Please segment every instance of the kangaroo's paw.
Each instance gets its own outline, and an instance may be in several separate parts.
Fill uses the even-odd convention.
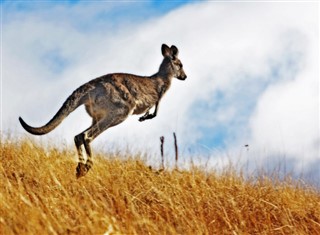
[[[148,110],[143,116],[139,118],[140,123],[141,122],[146,120],[148,115],[149,115],[149,114]]]
[[[149,115],[145,115],[139,118],[139,120],[140,122],[145,121],[145,120],[154,118],[156,115],[154,114],[147,114]]]
[[[140,123],[141,122],[146,120],[147,119],[143,116],[139,118]]]
[[[80,162],[79,162],[77,167],[76,170],[76,177],[79,178],[86,175],[88,171],[91,168],[87,166],[88,165]]]

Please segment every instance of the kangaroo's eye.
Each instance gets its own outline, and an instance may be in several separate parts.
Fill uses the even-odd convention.
[[[180,63],[175,63],[175,67],[176,66],[180,69],[184,66]]]

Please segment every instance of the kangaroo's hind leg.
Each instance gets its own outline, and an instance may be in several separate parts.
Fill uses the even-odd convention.
[[[92,164],[91,156],[92,156],[91,148],[89,144],[89,142],[90,142],[86,136],[86,131],[87,131],[98,122],[98,120],[94,118],[92,122],[92,123],[91,127],[90,127],[83,132],[79,134],[74,138],[79,160],[79,163],[77,168],[77,172],[83,172],[87,171],[91,168]],[[83,154],[83,150],[82,146],[84,146],[87,156],[87,163],[85,160]]]
[[[126,113],[120,113],[117,115],[112,117],[110,116],[109,115],[98,121],[93,121],[93,123],[91,127],[90,127],[86,130],[75,137],[75,143],[78,151],[79,157],[79,161],[78,165],[76,169],[76,174],[77,178],[78,178],[85,175],[89,171],[93,164],[92,157],[92,153],[91,149],[90,144],[97,136],[110,127],[117,125],[122,122],[127,118],[128,114],[128,112],[124,112]],[[83,155],[82,149],[82,145],[84,146],[87,156],[87,161],[85,162]]]
[[[85,132],[90,129],[87,129],[87,130],[75,136],[75,143],[77,150],[79,161],[76,171],[77,171],[77,175],[76,173],[77,178],[84,176],[91,167],[92,165],[92,161],[91,156],[92,154],[91,149],[89,143],[90,141],[86,138],[86,134]],[[83,154],[83,150],[82,146],[84,146],[87,156],[87,162],[85,159]]]

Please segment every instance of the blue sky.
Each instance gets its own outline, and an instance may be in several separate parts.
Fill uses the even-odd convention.
[[[111,4],[113,5],[112,11],[105,12],[105,14],[102,13],[98,15],[100,17],[95,20],[103,20],[112,18],[116,22],[122,19],[131,21],[132,20],[148,20],[148,18],[157,16],[165,14],[171,11],[184,5],[196,2],[200,2],[193,0],[175,0],[171,1],[157,0],[152,0],[120,1],[83,1],[79,0],[45,1],[30,0],[28,1],[9,1],[5,0],[1,2],[4,6],[5,13],[6,11],[23,12],[27,12],[39,10],[43,10],[48,7],[57,6],[62,6],[71,7],[75,7],[80,4],[92,5]],[[6,17],[6,14],[3,15]]]
[[[94,141],[94,148],[110,151],[128,146],[134,151],[149,151],[153,157],[159,155],[159,136],[166,135],[167,153],[172,154],[172,132],[177,132],[181,153],[209,156],[211,165],[224,164],[226,154],[243,164],[250,162],[260,166],[277,156],[286,156],[292,169],[316,172],[313,166],[320,162],[319,149],[319,54],[319,4],[298,2],[294,3],[222,2],[188,1],[103,1],[69,1],[65,2],[41,1],[3,1],[2,6],[2,82],[3,86],[1,119],[2,131],[13,130],[19,134],[24,133],[16,118],[21,115],[29,125],[37,126],[45,124],[55,113],[69,94],[80,85],[98,76],[114,72],[127,72],[142,75],[150,75],[156,72],[162,59],[160,49],[161,43],[174,44],[180,49],[180,56],[188,77],[185,82],[175,81],[161,103],[158,116],[151,121],[139,123],[136,116],[131,117],[119,126],[109,129]],[[75,113],[70,115],[57,129],[40,140],[57,139],[72,146],[73,136],[87,128],[91,121],[80,107]],[[250,151],[239,160],[239,156],[243,153],[245,144],[250,144]]]
[[[39,20],[46,20],[51,21],[50,16],[51,8],[65,7],[66,11],[59,12],[63,18],[71,12],[71,16],[65,24],[71,24],[74,29],[88,33],[112,29],[112,31],[121,31],[124,26],[135,24],[154,18],[156,18],[166,14],[174,9],[186,4],[189,4],[196,1],[185,0],[173,1],[80,1],[76,0],[62,1],[33,1],[3,1],[3,15],[2,20],[4,24],[25,15],[39,17]],[[42,56],[41,60],[42,60],[55,72],[63,71],[70,61],[63,57],[60,49],[55,47]],[[77,7],[81,4],[85,7],[93,8],[98,7],[97,11],[90,12],[89,16],[80,16],[77,12]],[[99,6],[105,6],[103,7],[99,9]],[[45,15],[47,11],[48,16]],[[65,23],[61,21],[60,24]]]

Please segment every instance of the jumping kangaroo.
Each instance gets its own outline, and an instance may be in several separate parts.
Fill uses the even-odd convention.
[[[23,128],[30,133],[36,135],[40,135],[47,134],[55,128],[72,112],[81,105],[85,105],[86,112],[92,117],[92,125],[80,134],[76,135],[74,139],[78,154],[79,162],[76,171],[77,178],[85,175],[93,165],[90,143],[100,134],[109,128],[117,125],[124,121],[131,114],[145,114],[139,118],[140,122],[156,117],[161,99],[170,86],[173,77],[184,81],[187,77],[183,69],[182,63],[178,58],[178,48],[173,45],[169,47],[163,43],[161,50],[164,58],[157,73],[151,76],[139,76],[130,74],[120,73],[108,74],[94,79],[81,86],[70,95],[56,114],[46,125],[37,128],[29,126],[20,116],[19,120]],[[85,162],[82,147],[83,145],[88,159]],[[155,105],[154,112],[150,114],[150,111]]]

